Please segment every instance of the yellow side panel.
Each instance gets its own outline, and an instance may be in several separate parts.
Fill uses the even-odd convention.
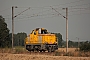
[[[49,35],[51,34],[47,35],[49,34],[45,35],[38,35],[30,34],[30,36],[25,39],[25,43],[27,44],[31,43],[29,44],[36,44],[40,43],[45,44],[45,43],[52,44],[56,43],[56,36],[54,35]]]
[[[38,43],[38,39],[37,35],[30,34],[30,42],[31,44],[35,44]]]
[[[43,35],[42,38],[42,43],[45,43],[52,44],[56,42],[56,38],[55,35]]]

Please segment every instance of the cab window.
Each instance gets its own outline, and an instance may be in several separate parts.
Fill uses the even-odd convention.
[[[36,32],[34,30],[34,35],[36,35]]]
[[[48,33],[47,30],[41,30],[41,34],[47,34]]]

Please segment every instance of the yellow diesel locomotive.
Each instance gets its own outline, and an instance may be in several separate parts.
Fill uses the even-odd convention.
[[[58,49],[58,45],[57,36],[56,38],[55,34],[53,34],[49,33],[46,29],[42,28],[35,28],[37,29],[33,30],[32,31],[25,39],[25,48],[29,51],[38,51],[42,52],[43,50],[43,52],[48,51],[49,52],[53,52]]]

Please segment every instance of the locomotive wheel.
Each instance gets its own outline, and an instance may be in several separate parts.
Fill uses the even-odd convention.
[[[42,50],[39,51],[42,52]]]
[[[45,50],[42,51],[45,52]]]
[[[51,50],[52,48],[50,46],[48,52],[53,52]]]

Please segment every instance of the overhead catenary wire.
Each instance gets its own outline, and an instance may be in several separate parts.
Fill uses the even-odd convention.
[[[37,20],[37,18],[33,18],[29,17],[27,18],[20,18],[19,20],[19,17],[16,21],[28,21]],[[57,17],[57,15],[51,15],[53,16],[41,17],[37,17],[40,19],[52,18]],[[25,19],[26,20],[24,20],[24,19]]]
[[[55,16],[53,16],[51,17],[51,15],[47,16],[41,17],[39,15],[37,16],[25,17],[27,18],[23,17],[17,18],[15,21],[19,20],[17,21],[21,20],[19,21],[26,21],[28,18],[28,20],[32,20],[43,19],[47,18],[57,17],[60,15],[56,14],[57,15],[54,14],[51,14]],[[83,14],[90,14],[90,13],[78,13],[76,14],[72,14],[68,15],[71,16]],[[25,19],[26,20],[24,20],[24,19]],[[50,17],[49,17],[49,16],[50,16]]]
[[[81,4],[72,6],[68,6],[69,8],[72,7],[70,8],[75,7],[77,6],[78,7],[83,6],[90,5],[90,3],[83,3],[85,4]]]
[[[84,1],[84,0],[78,0],[78,1],[68,2],[68,3],[64,3],[65,4],[51,5],[51,6],[60,6],[60,5],[66,5],[66,4],[76,3],[76,2]],[[45,8],[46,9],[46,8],[50,8],[50,6],[43,6],[43,7],[31,7],[31,8]],[[11,7],[9,8],[1,10],[0,12],[3,12],[5,11],[12,8]],[[28,7],[18,7],[18,8],[28,8]],[[45,7],[47,7],[45,8]]]
[[[72,8],[72,9],[75,9],[71,11],[70,9],[69,13],[74,12],[76,13],[77,11],[90,10],[90,8],[89,7],[85,7],[85,8]],[[39,14],[38,13],[32,14],[30,16],[36,17],[35,16],[44,16],[44,15],[48,15],[49,14],[49,15],[51,15],[48,13],[48,10],[44,11],[44,13],[46,13],[47,12],[48,14],[42,14],[43,13],[43,11],[41,13],[39,12]],[[57,10],[54,7],[55,11]],[[7,15],[7,16],[10,16],[10,15]],[[29,15],[26,15],[28,17]],[[51,12],[53,14],[53,13]],[[50,10],[49,10],[50,11]]]
[[[50,5],[52,6],[56,6],[65,5],[78,2],[85,1],[83,0],[77,0],[79,1],[75,1],[62,4],[56,5]],[[47,7],[50,8],[50,6],[44,6],[42,7],[41,8]],[[38,7],[30,7],[32,8],[36,8],[37,10],[37,8],[41,9]],[[27,7],[17,7],[20,8],[29,8]],[[78,5],[74,5],[76,6],[80,6]],[[74,7],[75,6],[69,6],[72,7]],[[89,2],[88,4],[90,4]],[[83,5],[82,3],[81,5]],[[68,7],[70,7],[68,6],[66,6]]]
[[[22,15],[21,14],[31,8],[29,6],[29,8],[16,15],[12,18],[14,18],[18,16],[18,15]]]
[[[46,14],[36,14],[29,16],[25,15],[27,16],[20,16],[16,19],[20,19],[33,18],[40,17],[40,19],[42,15],[43,17],[41,18],[45,17],[44,18],[46,17],[47,19],[47,16],[52,15],[60,16],[58,14],[54,13],[48,13]],[[73,11],[69,11],[69,16],[77,15],[84,14],[90,14],[90,13],[84,13],[86,12],[83,13],[79,13],[82,11],[83,12],[83,10],[82,10],[78,9],[80,10]],[[78,12],[79,11],[80,11],[80,12],[76,14],[77,11]],[[76,12],[74,13],[72,12]],[[85,9],[84,8],[84,10],[85,10]],[[71,14],[72,13],[74,14]],[[9,19],[9,18],[8,17],[8,19]]]
[[[64,16],[59,12],[55,9],[51,7],[53,11],[54,10],[55,11],[60,15],[65,18],[67,17]]]
[[[34,9],[38,9],[36,8],[41,9],[48,8],[48,10],[35,13],[33,13],[31,14],[30,12],[30,16],[31,16],[34,17],[40,16],[44,16],[46,15],[41,13],[47,13],[45,12],[50,11],[51,6],[45,6],[43,7],[31,7],[32,9],[30,10]],[[77,0],[79,1],[75,1],[63,4],[56,5],[52,5],[52,7],[54,6],[58,7],[57,6],[70,4],[80,2],[85,0]],[[81,4],[73,6],[73,7],[77,6],[88,5],[90,3],[86,4]],[[17,7],[20,8],[29,8],[27,7]],[[28,15],[26,16],[25,14],[26,18],[29,17],[29,15]],[[62,12],[59,14],[64,14]],[[72,8],[70,9],[74,9],[76,8]],[[69,6],[68,6],[69,8],[71,7]],[[55,10],[57,9],[55,8],[54,8]],[[23,14],[22,14],[23,16],[25,15]],[[70,11],[73,12],[75,11]],[[48,13],[47,15],[49,15]],[[78,7],[78,9],[79,9],[79,8]],[[64,13],[65,13],[65,12],[64,11]],[[8,16],[9,16],[9,15],[8,14]],[[21,16],[20,15],[20,17],[21,17]]]
[[[40,13],[43,13],[44,12],[44,13],[51,10],[50,9],[47,10],[44,10],[45,11],[37,12],[37,13],[33,13],[32,14],[30,13],[30,15],[36,15]],[[3,15],[4,17],[11,17],[11,15],[9,14],[8,15]],[[17,13],[18,14],[18,13],[22,13],[22,12],[19,12]],[[31,11],[32,9],[30,9]],[[29,16],[28,14],[27,16]],[[23,15],[23,14],[20,14]],[[16,14],[16,13],[15,14]]]
[[[39,8],[37,9],[44,8],[42,9],[46,8],[45,9],[50,8],[50,6],[54,6],[52,7],[57,6],[61,6],[69,4],[71,4],[83,1],[85,0],[77,0],[79,1],[74,1],[61,4],[59,4],[47,6],[35,7],[28,6],[28,7],[27,6],[21,7],[17,7],[20,8],[25,8],[31,7],[31,8],[36,9]]]

